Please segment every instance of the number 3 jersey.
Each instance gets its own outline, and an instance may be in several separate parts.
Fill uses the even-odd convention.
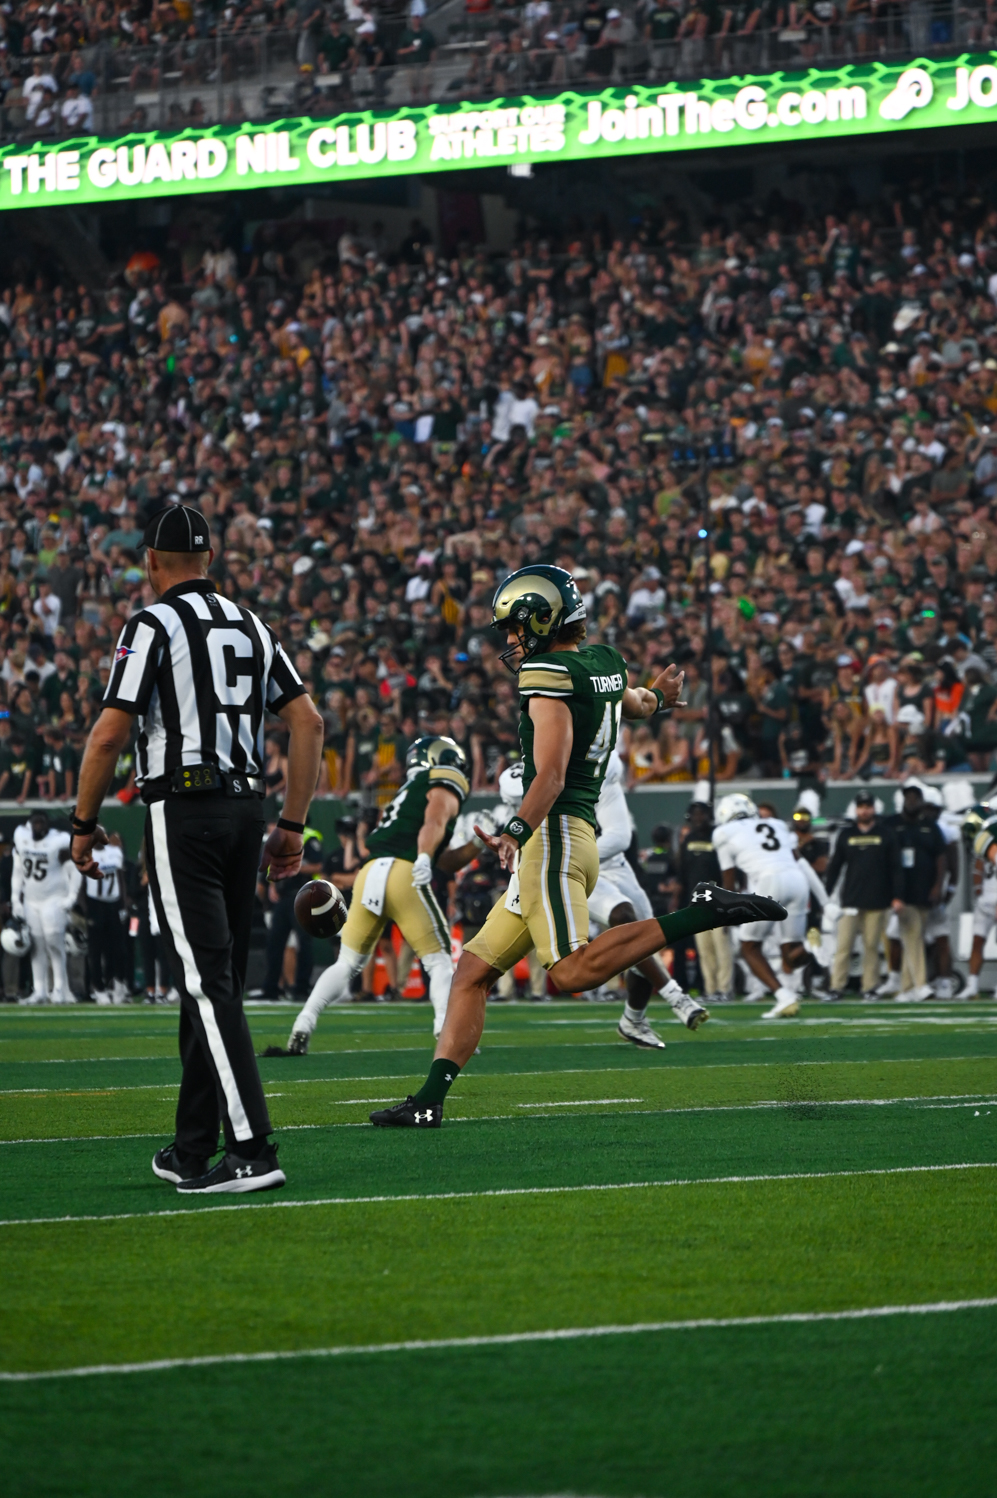
[[[455,766],[437,765],[411,771],[403,786],[385,809],[377,826],[367,839],[370,858],[395,857],[414,862],[418,855],[418,836],[424,822],[428,796],[433,788],[440,787],[452,793],[458,805],[448,820],[444,836],[433,856],[434,863],[449,844],[457,818],[470,789],[467,777]]]
[[[524,760],[523,789],[525,795],[536,775],[534,755],[534,724],[528,710],[531,697],[546,697],[566,702],[573,721],[573,739],[563,789],[551,809],[551,815],[561,814],[578,817],[596,827],[596,808],[611,753],[615,748],[622,712],[623,695],[627,687],[627,665],[620,652],[606,645],[583,645],[576,651],[557,651],[529,659],[519,668],[518,681],[521,708],[520,737]]]
[[[782,821],[776,818],[754,819],[744,818],[715,827],[713,840],[721,870],[737,868],[745,875],[750,888],[764,876],[787,870],[797,870],[798,866],[794,853],[798,840],[797,835]]]
[[[29,904],[41,903],[53,897],[65,898],[69,895],[66,877],[67,864],[60,860],[60,853],[70,847],[69,833],[51,830],[40,840],[34,840],[29,823],[16,828],[13,838],[14,858],[14,872],[12,882],[12,894],[15,905],[20,894]]]

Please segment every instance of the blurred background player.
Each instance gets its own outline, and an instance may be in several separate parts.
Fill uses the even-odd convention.
[[[590,914],[604,929],[651,918],[653,914],[651,903],[626,855],[633,839],[634,830],[623,789],[624,769],[618,752],[610,754],[595,810],[599,869],[597,881],[587,901]],[[663,1049],[665,1044],[648,1023],[646,1011],[653,993],[658,993],[671,1007],[676,1020],[693,1030],[709,1018],[708,1011],[682,989],[653,956],[625,971],[627,998],[617,1031],[625,1039],[642,1048]]]
[[[713,842],[713,813],[709,798],[709,782],[702,782],[696,786],[687,814],[687,834],[680,842],[678,861],[678,875],[680,883],[679,903],[684,906],[691,901],[693,888],[701,882],[722,883],[722,873]],[[731,996],[733,981],[733,954],[730,937],[725,927],[697,934],[695,941],[707,1004],[726,1002]]]
[[[935,997],[941,1000],[952,999],[960,980],[954,976],[950,935],[950,903],[957,890],[960,870],[961,816],[954,816],[946,811],[942,791],[936,786],[926,786],[924,792],[924,818],[936,825],[945,843],[945,868],[938,900],[933,903],[925,923],[924,940],[927,955],[933,959],[933,977],[929,979]]]
[[[313,827],[306,827],[303,834],[302,863],[298,874],[275,883],[262,878],[258,885],[258,894],[263,901],[268,919],[266,947],[266,969],[261,997],[266,1000],[276,1000],[281,997],[286,951],[293,935],[295,951],[294,998],[302,1004],[310,992],[313,961],[313,940],[296,919],[294,909],[296,895],[303,885],[323,872],[323,835]]]
[[[87,946],[90,995],[98,1005],[121,1004],[127,1002],[129,995],[125,979],[125,936],[122,922],[123,904],[124,852],[119,834],[111,833],[105,846],[95,850],[94,859],[101,872],[101,879],[86,878]]]
[[[337,961],[321,974],[293,1026],[287,1049],[291,1055],[304,1055],[320,1014],[327,1005],[347,1001],[353,976],[362,970],[389,920],[395,922],[427,972],[434,1015],[434,1034],[439,1034],[445,1018],[453,968],[449,927],[432,889],[434,866],[453,873],[474,859],[478,845],[472,841],[461,848],[449,847],[459,812],[469,792],[466,755],[454,739],[423,737],[411,744],[406,760],[406,780],[367,839],[369,857],[357,875]]]
[[[735,890],[737,872],[742,874],[752,891],[777,901],[786,908],[787,916],[782,922],[761,921],[742,925],[740,931],[742,954],[749,968],[773,996],[775,1002],[763,1018],[791,1017],[799,1012],[797,972],[806,960],[804,941],[810,886],[795,854],[797,835],[778,817],[761,818],[759,808],[745,795],[737,793],[723,798],[717,806],[717,824],[713,836],[725,888]],[[781,951],[781,971],[778,978],[761,948],[769,935],[777,938]]]
[[[900,852],[891,829],[876,812],[875,798],[869,790],[860,790],[854,800],[854,818],[846,821],[839,832],[824,880],[830,895],[843,875],[836,941],[828,1000],[838,999],[847,985],[852,951],[857,935],[861,937],[863,952],[861,987],[863,1000],[874,999],[879,977],[882,945],[890,906],[900,908]]]
[[[932,906],[939,903],[946,873],[949,866],[946,841],[936,823],[925,818],[924,784],[912,776],[895,795],[901,806],[889,823],[900,849],[900,904],[894,903],[894,912],[887,924],[889,971],[885,980],[876,990],[877,996],[908,1002],[934,998],[934,990],[927,980],[925,930]]]
[[[40,810],[32,813],[28,821],[17,828],[14,834],[11,897],[12,912],[25,920],[32,938],[32,992],[27,1002],[37,1004],[51,1001],[57,1004],[74,1003],[67,981],[65,935],[68,915],[74,904],[80,887],[79,876],[69,863],[70,837],[68,832],[52,829],[47,812]]]

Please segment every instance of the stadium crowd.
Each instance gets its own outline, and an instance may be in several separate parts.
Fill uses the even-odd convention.
[[[997,46],[994,7],[982,0],[736,0],[525,0],[521,4],[470,0],[465,11],[415,0],[344,0],[245,0],[216,6],[184,0],[101,0],[23,0],[0,7],[0,135],[54,137],[148,127],[151,91],[170,90],[168,111],[160,98],[160,124],[201,126],[223,117],[240,121],[250,107],[275,116],[290,110],[320,116],[362,103],[407,102],[440,97],[491,98],[497,95],[691,77],[889,57],[942,55]],[[270,79],[255,107],[240,97],[239,87]],[[291,81],[293,98],[276,86]]]
[[[139,556],[144,519],[170,501],[197,502],[211,524],[218,587],[275,622],[327,721],[324,791],[384,804],[400,781],[406,745],[420,731],[448,732],[468,748],[475,790],[490,789],[517,750],[517,699],[489,628],[491,595],[507,572],[534,558],[570,568],[588,604],[590,636],[619,645],[641,685],[674,658],[687,669],[686,706],[628,736],[631,782],[694,780],[705,771],[712,736],[718,776],[779,775],[806,783],[990,767],[997,741],[997,430],[997,209],[914,190],[882,225],[859,213],[818,223],[782,205],[783,228],[713,223],[693,239],[679,214],[667,210],[623,238],[571,229],[560,244],[528,236],[506,254],[468,246],[442,257],[418,220],[394,255],[344,234],[334,257],[265,224],[245,256],[214,239],[174,290],[155,254],[140,252],[105,293],[26,272],[0,295],[0,798],[71,795],[75,760],[98,706],[120,622],[149,595]],[[282,745],[270,739],[269,783],[282,785]],[[715,685],[715,722],[707,722],[707,674]],[[115,789],[129,790],[127,755]]]

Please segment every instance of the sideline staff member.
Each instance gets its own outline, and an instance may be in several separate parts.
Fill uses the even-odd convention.
[[[163,941],[181,998],[180,1051],[183,1066],[173,1143],[155,1154],[152,1170],[184,1192],[245,1192],[284,1185],[242,1000],[254,891],[263,833],[263,727],[266,708],[280,716],[290,729],[285,813],[267,840],[264,855],[272,880],[294,876],[301,865],[303,824],[318,775],[324,724],[273,632],[248,610],[222,597],[205,575],[213,556],[205,517],[185,505],[162,510],[145,528],[146,571],[158,602],[131,616],[120,636],[100,718],[90,734],[82,764],[72,840],[72,860],[87,877],[100,877],[93,853],[98,812],[136,715],[139,719],[137,780],[148,809],[145,838],[148,873]],[[212,1168],[208,1162],[218,1147],[219,1120],[224,1128],[225,1154]]]

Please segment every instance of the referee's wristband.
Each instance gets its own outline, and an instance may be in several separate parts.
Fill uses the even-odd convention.
[[[305,823],[301,822],[294,822],[282,817],[278,819],[277,827],[283,830],[298,834],[303,834],[305,827]]]
[[[520,848],[533,836],[533,829],[519,816],[511,818],[503,830],[503,834],[512,837]]]
[[[88,836],[96,830],[98,823],[97,817],[86,819],[78,819],[74,813],[71,819],[72,835]]]

